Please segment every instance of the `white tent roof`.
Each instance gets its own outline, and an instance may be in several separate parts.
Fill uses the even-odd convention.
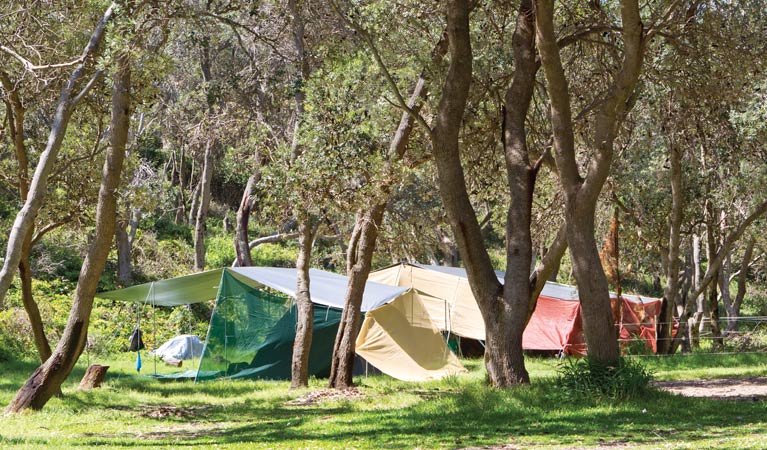
[[[564,300],[570,300],[577,301],[579,297],[576,287],[553,282],[547,282],[542,290],[541,295],[548,297]],[[463,278],[468,278],[467,274],[465,269],[460,267],[449,267],[433,265],[426,265],[415,263],[413,265],[427,270],[431,270]],[[504,283],[504,272],[500,271],[495,271],[497,277],[500,283]]]
[[[100,293],[95,296],[100,298],[152,304],[159,306],[176,306],[202,302],[215,299],[220,282],[223,270],[228,271],[241,281],[253,287],[263,285],[283,293],[291,297],[295,297],[297,274],[296,268],[252,267],[236,267],[238,268],[219,269],[138,285],[123,289]],[[348,281],[346,276],[315,269],[310,269],[310,290],[313,303],[342,309]],[[409,289],[405,287],[396,287],[370,281],[366,284],[361,310],[365,312],[376,308],[393,300]]]
[[[348,280],[346,276],[315,269],[310,269],[310,286],[311,298],[313,303],[341,309],[344,305],[344,301]],[[243,277],[283,293],[294,298],[297,280],[297,270],[293,268],[253,267],[238,267],[228,269],[239,277]],[[370,281],[366,283],[361,310],[365,312],[374,309],[395,299],[408,290],[408,288],[396,287]]]

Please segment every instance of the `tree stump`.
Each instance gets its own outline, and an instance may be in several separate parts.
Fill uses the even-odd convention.
[[[78,389],[83,390],[87,390],[97,388],[99,388],[105,377],[106,373],[110,366],[104,366],[95,364],[88,367],[85,374],[82,379]]]

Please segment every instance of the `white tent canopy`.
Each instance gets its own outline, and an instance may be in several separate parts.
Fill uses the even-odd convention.
[[[123,289],[96,294],[100,298],[151,304],[157,306],[174,306],[205,302],[216,298],[223,268],[185,276],[138,285]],[[253,267],[238,267],[227,269],[244,283],[254,287],[261,285],[278,291],[291,297],[295,297],[297,278],[297,270],[293,268]],[[348,282],[345,276],[311,268],[310,273],[310,290],[313,303],[343,309],[344,295]],[[362,305],[362,311],[366,312],[388,303],[409,289],[369,281],[366,285]]]
[[[246,283],[251,280],[285,294],[294,298],[297,281],[297,270],[293,268],[251,267],[239,267],[229,269],[242,281]],[[312,302],[316,304],[342,309],[344,305],[344,299],[348,281],[347,277],[340,275],[316,269],[310,269],[310,290]],[[366,284],[361,308],[362,312],[370,311],[395,299],[409,289],[407,288],[392,286],[370,281]]]

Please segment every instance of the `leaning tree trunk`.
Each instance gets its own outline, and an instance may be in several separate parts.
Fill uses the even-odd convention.
[[[199,205],[196,216],[194,241],[195,259],[195,271],[203,271],[205,268],[205,251],[206,222],[211,196],[211,186],[213,167],[213,143],[209,142],[206,146],[204,156],[203,169],[200,184],[200,192]]]
[[[312,247],[316,230],[308,214],[299,214],[298,235],[299,252],[296,263],[297,275],[296,298],[297,317],[296,336],[294,342],[292,358],[291,388],[307,387],[308,383],[309,358],[312,340],[313,330],[314,314],[310,291],[310,271]]]
[[[733,300],[731,310],[727,312],[729,319],[727,329],[729,331],[738,331],[738,319],[740,315],[741,305],[746,293],[748,272],[751,262],[756,241],[755,237],[751,237],[747,243],[741,263],[739,272],[737,276],[737,291],[735,299]]]
[[[371,267],[379,230],[386,210],[393,177],[389,176],[380,189],[380,197],[376,200],[371,199],[371,207],[358,210],[355,224],[348,247],[343,251],[346,255],[348,281],[341,324],[334,345],[329,386],[338,389],[345,389],[352,386],[354,347],[359,327],[362,298]],[[402,159],[407,149],[414,126],[415,118],[411,113],[404,112],[389,146],[385,171],[390,172],[394,164]],[[419,112],[428,93],[426,71],[424,70],[416,83],[408,103],[411,112]],[[436,64],[442,60],[447,51],[447,43],[445,39],[441,39],[434,48],[431,61]]]
[[[253,264],[250,250],[248,232],[250,215],[253,204],[252,193],[254,184],[257,182],[257,175],[251,175],[248,179],[236,217],[234,245],[236,253],[236,265],[240,267],[252,266]]]
[[[19,266],[19,274],[21,282],[22,298],[22,302],[29,319],[36,348],[38,352],[41,362],[45,362],[51,355],[51,350],[49,342],[46,336],[42,319],[39,308],[33,297],[32,286],[32,275],[29,257],[29,249],[31,246],[31,238],[24,241],[21,259]]]
[[[347,256],[347,275],[349,280],[345,297],[344,309],[342,315],[333,350],[329,386],[338,389],[347,389],[353,386],[353,369],[356,337],[359,331],[361,315],[361,307],[365,286],[370,270],[379,229],[382,223],[385,210],[387,205],[386,201],[377,202],[372,208],[358,211],[355,222],[355,226],[350,241]]]
[[[95,78],[77,95],[74,88],[82,79],[87,65],[92,61],[103,37],[107,21],[111,18],[115,4],[113,3],[108,8],[96,26],[81,56],[81,62],[73,72],[62,90],[58,101],[46,147],[40,157],[30,187],[29,195],[22,208],[17,215],[10,232],[8,240],[6,254],[0,274],[0,305],[2,305],[21,259],[23,242],[33,226],[36,217],[44,202],[47,189],[48,177],[54,166],[66,132],[71,115],[77,103],[91,87]]]
[[[19,193],[22,202],[27,202],[29,191],[29,163],[27,149],[24,140],[24,121],[25,111],[22,101],[18,94],[18,86],[12,82],[6,73],[0,70],[0,83],[6,92],[8,108],[6,118],[18,165],[17,170],[17,180]],[[21,283],[22,303],[27,314],[38,354],[43,363],[51,354],[50,346],[44,331],[44,327],[38,306],[34,299],[32,288],[32,273],[30,263],[30,258],[34,229],[34,225],[29,228],[23,241],[19,266],[19,276]],[[0,301],[0,311],[4,308],[1,300]]]
[[[117,192],[124,159],[129,127],[130,85],[130,74],[128,56],[124,54],[117,57],[112,102],[111,145],[104,164],[102,180],[96,212],[96,229],[80,273],[69,318],[63,334],[53,354],[39,367],[19,390],[7,409],[8,412],[16,413],[29,408],[37,410],[42,409],[49,399],[60,390],[61,385],[70,373],[85,346],[92,305],[100,277],[104,269],[114,235],[117,207]]]

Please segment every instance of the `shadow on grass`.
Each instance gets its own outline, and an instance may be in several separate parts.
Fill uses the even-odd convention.
[[[86,392],[72,392],[61,401],[63,421],[69,421],[70,411],[87,412],[103,417],[103,422],[126,423],[126,427],[99,426],[57,441],[63,446],[108,447],[206,447],[218,444],[259,443],[267,447],[371,448],[464,447],[500,444],[549,444],[583,446],[615,442],[628,442],[652,446],[679,443],[693,444],[711,438],[767,433],[767,402],[730,402],[675,396],[664,392],[650,391],[645,397],[612,405],[568,396],[549,381],[538,381],[531,386],[497,391],[477,383],[457,383],[432,387],[380,380],[362,388],[367,395],[358,401],[342,400],[314,405],[290,406],[284,402],[295,394],[287,392],[287,384],[252,381],[217,381],[202,383],[167,383],[133,375],[121,375],[108,380],[110,388]],[[31,434],[28,438],[0,437],[0,447],[14,445],[41,446],[52,440]],[[20,377],[10,374],[1,378],[0,395],[17,388],[12,380]],[[20,373],[31,373],[36,365],[15,366]],[[689,367],[690,362],[684,362],[678,367]]]
[[[256,442],[270,446],[369,447],[373,448],[462,447],[513,442],[533,442],[542,444],[591,445],[606,442],[629,442],[650,445],[668,441],[691,443],[729,433],[723,426],[739,429],[741,434],[766,431],[767,409],[764,403],[739,403],[679,397],[660,392],[650,392],[646,398],[612,405],[569,399],[546,382],[530,387],[499,391],[479,386],[432,396],[411,406],[362,411],[354,401],[329,406],[319,405],[304,407],[287,406],[281,401],[247,401],[212,407],[193,417],[165,419],[156,422],[171,425],[158,432],[142,432],[140,440],[133,434],[85,437],[87,445],[136,446],[147,445],[147,439],[154,445],[180,444],[186,446]],[[110,409],[110,404],[86,403],[82,406]]]

